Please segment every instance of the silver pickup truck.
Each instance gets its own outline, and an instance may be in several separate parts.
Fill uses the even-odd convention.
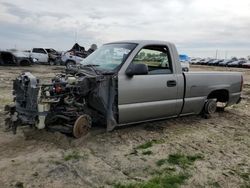
[[[81,66],[67,70],[65,74],[60,74],[53,78],[51,84],[40,84],[37,78],[30,73],[22,73],[14,82],[14,86],[15,104],[6,106],[9,116],[6,120],[7,128],[11,129],[15,132],[17,126],[24,125],[31,125],[40,129],[44,128],[69,134],[79,138],[87,133],[92,124],[105,125],[109,131],[116,127],[136,123],[195,114],[202,114],[206,117],[215,112],[218,106],[221,108],[240,102],[243,79],[241,73],[234,72],[182,72],[178,54],[175,45],[169,42],[153,41],[122,41],[105,44],[81,62]]]

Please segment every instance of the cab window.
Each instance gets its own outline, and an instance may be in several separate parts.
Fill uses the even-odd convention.
[[[141,49],[132,62],[132,63],[137,64],[146,64],[148,67],[149,74],[171,74],[172,72],[172,66],[171,64],[169,52],[167,47],[163,46],[148,46]]]

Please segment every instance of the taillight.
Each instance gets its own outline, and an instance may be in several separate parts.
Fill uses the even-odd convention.
[[[243,87],[243,75],[241,75],[241,84],[240,91],[242,91]]]

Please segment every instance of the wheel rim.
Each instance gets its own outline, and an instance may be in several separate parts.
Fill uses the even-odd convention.
[[[67,64],[67,68],[71,68],[74,64],[73,62],[68,62]]]
[[[209,114],[215,113],[217,106],[217,104],[215,100],[209,100],[206,105],[206,112]]]
[[[82,116],[78,117],[74,124],[73,131],[73,135],[75,138],[79,138],[87,134],[88,133],[91,126],[89,119],[90,118],[86,115],[80,115]]]

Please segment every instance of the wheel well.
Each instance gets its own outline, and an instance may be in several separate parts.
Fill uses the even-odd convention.
[[[217,98],[216,99],[218,100],[216,101],[223,102],[227,102],[229,99],[229,94],[228,90],[224,89],[220,89],[222,90],[217,90],[213,91],[208,95],[207,99]]]
[[[70,62],[77,63],[73,60],[68,60],[67,59],[66,64]]]
[[[22,60],[21,62],[20,60],[20,65],[24,66],[28,66],[31,65],[30,61],[28,60]]]

